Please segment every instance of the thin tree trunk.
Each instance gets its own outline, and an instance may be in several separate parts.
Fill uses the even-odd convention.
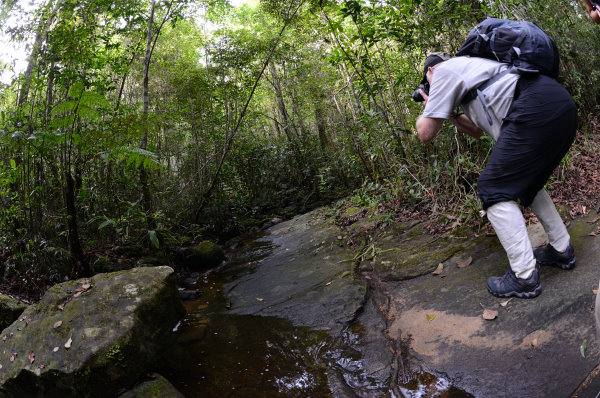
[[[202,201],[196,213],[196,218],[197,220],[207,203],[216,185],[226,158],[231,150],[232,145],[241,123],[247,110],[249,104],[252,99],[256,89],[267,67],[270,62],[276,48],[280,41],[284,31],[306,0],[301,0],[292,14],[288,13],[290,17],[284,24],[278,35],[276,40],[263,64],[260,72],[258,76],[255,80],[250,94],[247,99],[237,120],[226,147],[219,161],[218,167],[209,187],[203,194]]]
[[[152,53],[153,29],[155,10],[155,6],[156,0],[152,0],[150,14],[148,24],[147,43],[143,69],[143,112],[142,117],[144,130],[140,142],[140,148],[146,151],[149,128],[148,116],[149,110],[149,69]],[[150,217],[152,209],[152,198],[148,183],[148,174],[146,168],[142,165],[140,165],[140,181],[142,192],[142,204],[147,217]]]
[[[80,242],[77,213],[75,203],[75,182],[69,168],[65,169],[65,176],[64,197],[67,214],[67,238],[71,255],[76,266],[76,272],[82,271],[84,276],[91,276],[92,272],[88,261],[86,261]]]

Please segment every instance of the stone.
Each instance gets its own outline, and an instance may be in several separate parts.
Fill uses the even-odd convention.
[[[7,327],[16,320],[17,320],[20,314],[27,308],[27,304],[17,299],[10,296],[4,294],[0,294],[0,330],[1,330]]]
[[[28,307],[19,318],[3,331],[0,344],[0,397],[115,397],[118,391],[131,387],[148,369],[149,365],[175,340],[173,329],[185,313],[175,282],[175,274],[169,266],[149,268],[138,268],[106,274],[98,274],[91,278],[65,282],[50,288],[39,302]]]
[[[167,379],[160,375],[156,374],[151,374],[152,379],[141,383],[128,392],[122,394],[117,398],[185,398],[183,394],[178,391]]]
[[[193,247],[188,249],[182,250],[182,254],[184,255],[184,259],[183,264],[193,270],[209,269],[218,266],[226,258],[223,249],[218,245],[210,241],[206,240]]]

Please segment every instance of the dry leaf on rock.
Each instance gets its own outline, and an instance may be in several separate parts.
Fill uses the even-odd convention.
[[[598,293],[598,289],[594,289],[593,292],[593,294],[597,295]]]
[[[58,352],[59,348],[57,345],[55,348],[54,346],[53,352]]]
[[[31,365],[35,360],[35,354],[33,351],[29,353],[28,358],[30,362]]]
[[[508,303],[513,299],[511,298],[507,300],[502,302],[499,302],[499,305],[502,307],[506,307]]]
[[[63,322],[62,321],[62,320],[58,321],[53,325],[53,329],[54,327],[55,329],[61,326]]]
[[[484,309],[483,314],[482,314],[484,319],[488,320],[492,320],[498,317],[498,311],[488,309]]]
[[[438,275],[442,273],[444,268],[443,263],[439,263],[437,267],[432,273],[434,275]]]
[[[469,258],[463,261],[461,261],[457,262],[457,266],[460,268],[463,268],[469,266],[472,262],[472,257],[470,256]]]
[[[67,349],[71,348],[72,340],[71,336],[64,345],[65,348]]]
[[[434,315],[432,315],[426,314],[426,317],[428,321],[429,322],[433,321],[436,317],[435,313]]]

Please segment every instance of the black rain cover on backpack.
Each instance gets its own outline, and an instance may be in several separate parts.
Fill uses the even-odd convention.
[[[470,31],[463,45],[455,55],[462,56],[466,55],[486,58],[514,65],[521,72],[541,73],[554,78],[558,77],[559,67],[559,55],[555,44],[551,37],[534,23],[526,21],[516,21],[493,18],[487,18]]]

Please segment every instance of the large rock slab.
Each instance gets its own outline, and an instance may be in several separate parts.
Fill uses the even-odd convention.
[[[340,230],[316,210],[270,228],[264,240],[271,242],[273,250],[268,256],[256,263],[253,271],[224,286],[224,290],[231,300],[231,313],[273,316],[290,320],[296,325],[308,326],[316,329],[325,330],[335,336],[356,316],[366,300],[367,284],[356,275],[353,258],[356,254],[339,240]]]
[[[0,397],[114,397],[120,389],[132,386],[156,357],[172,340],[174,327],[185,312],[175,285],[173,270],[168,267],[150,268],[139,268],[107,274],[99,274],[89,279],[66,282],[52,287],[37,304],[32,305],[25,310],[18,320],[3,331],[0,340]]]
[[[475,245],[467,244],[451,258],[443,261],[444,269],[441,275],[428,274],[398,283],[389,281],[387,288],[391,294],[392,320],[389,335],[407,345],[412,366],[448,379],[456,386],[478,397],[568,397],[575,391],[598,363],[600,355],[594,320],[594,301],[600,275],[597,267],[600,238],[588,234],[596,229],[597,215],[591,214],[586,218],[572,221],[569,229],[577,257],[577,265],[573,270],[565,271],[550,267],[541,267],[542,294],[534,299],[497,299],[487,292],[486,283],[488,276],[504,274],[508,268],[506,254],[497,244],[497,237],[486,237]],[[530,237],[536,246],[547,241],[542,228],[538,223],[530,228]],[[495,320],[484,320],[482,307],[499,312]],[[459,267],[458,263],[464,265],[469,257],[473,260],[468,266]],[[471,235],[462,240],[471,241]],[[585,340],[586,349],[581,348]]]

